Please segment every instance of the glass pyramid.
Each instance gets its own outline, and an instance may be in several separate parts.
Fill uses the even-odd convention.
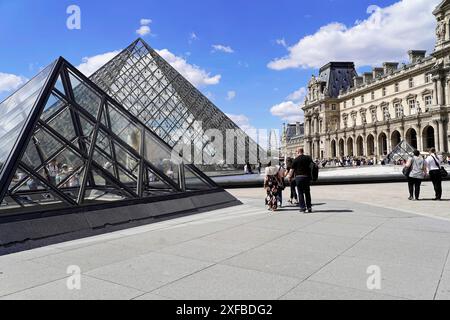
[[[404,140],[395,147],[390,154],[388,154],[384,161],[386,165],[387,164],[395,164],[401,161],[405,162],[409,160],[414,154],[415,148],[412,147],[408,142]]]
[[[180,194],[204,190],[220,189],[217,185],[194,166],[184,161],[180,154],[176,154],[162,139],[123,107],[99,88],[64,59],[60,58],[0,105],[0,153],[1,157],[0,186],[0,214],[19,213],[94,205],[136,199],[159,197],[170,194]]]
[[[255,164],[264,154],[264,150],[259,147],[252,139],[179,73],[142,39],[138,39],[89,78],[150,128],[173,148],[180,144],[186,144],[186,137],[193,150],[190,159],[199,159],[193,154],[202,155],[201,163],[194,163],[209,174],[214,175],[215,170],[241,168],[247,160]],[[227,143],[221,143],[222,150],[218,150],[213,142],[215,138],[206,134],[209,129],[218,130],[222,133],[223,140],[232,145],[228,150],[232,150],[227,155]],[[231,139],[226,139],[226,133],[229,129],[233,130],[235,137]]]

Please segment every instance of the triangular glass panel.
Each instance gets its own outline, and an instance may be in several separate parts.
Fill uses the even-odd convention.
[[[184,171],[185,181],[186,190],[189,191],[207,190],[212,188],[212,186],[211,185],[207,183],[205,179],[200,178],[199,174],[195,173],[189,166],[185,165],[184,167]]]
[[[61,77],[61,75],[59,75],[56,82],[54,87],[58,90],[61,94],[66,95],[66,94],[63,83]]]
[[[48,100],[41,116],[41,119],[45,121],[49,119],[66,105],[66,103],[59,95],[54,92],[52,92]]]

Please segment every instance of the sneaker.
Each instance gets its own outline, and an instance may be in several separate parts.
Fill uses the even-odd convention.
[[[412,196],[407,199],[411,201],[414,199],[414,198]]]
[[[313,210],[311,208],[306,211],[309,213],[313,213]]]

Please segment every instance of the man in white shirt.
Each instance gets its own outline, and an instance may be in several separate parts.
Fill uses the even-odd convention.
[[[442,196],[442,178],[440,170],[441,166],[442,160],[437,156],[435,147],[430,150],[430,155],[427,157],[426,162],[428,173],[433,183],[434,188],[436,196],[433,200],[437,201],[441,200]]]

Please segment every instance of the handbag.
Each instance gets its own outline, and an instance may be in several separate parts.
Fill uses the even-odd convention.
[[[404,176],[407,176],[405,177],[409,178],[412,171],[412,170],[414,163],[414,158],[412,158],[411,165],[409,167],[405,167],[403,168],[403,172],[402,172]]]
[[[439,161],[432,155],[432,157],[434,160],[436,164],[440,171],[441,177],[444,178],[448,177],[448,173],[444,167],[440,165]]]

